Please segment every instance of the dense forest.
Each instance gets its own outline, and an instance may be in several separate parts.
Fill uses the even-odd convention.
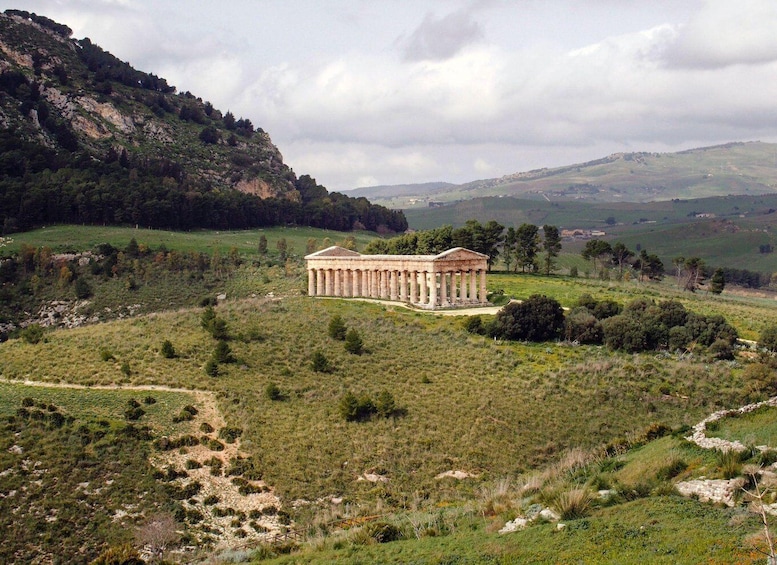
[[[0,219],[3,235],[51,223],[120,224],[179,230],[204,229],[237,229],[284,225],[301,225],[338,230],[364,229],[386,233],[404,231],[408,224],[402,212],[371,204],[368,200],[330,192],[308,175],[296,177],[261,128],[255,128],[249,119],[222,112],[188,92],[179,93],[162,78],[137,70],[86,39],[70,40],[71,29],[44,17],[13,9],[0,16],[0,39],[20,50],[12,57],[0,53]],[[237,190],[242,185],[259,184],[265,191]]]

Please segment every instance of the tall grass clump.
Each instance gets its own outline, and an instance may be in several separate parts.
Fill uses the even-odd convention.
[[[553,506],[563,520],[572,520],[586,517],[590,514],[593,499],[589,491],[581,488],[561,492],[556,498]]]

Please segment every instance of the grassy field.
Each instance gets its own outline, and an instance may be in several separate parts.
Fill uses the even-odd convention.
[[[714,425],[708,425],[708,437],[719,437],[731,441],[737,440],[746,445],[765,445],[777,450],[777,409],[770,407],[763,407],[752,412],[739,416],[731,416],[715,422]]]
[[[161,245],[180,251],[199,251],[211,254],[216,250],[225,255],[234,246],[242,255],[251,256],[257,255],[259,239],[263,235],[267,238],[269,251],[274,252],[280,239],[285,238],[289,246],[289,253],[301,256],[306,255],[306,247],[309,239],[314,239],[320,248],[328,238],[330,245],[335,245],[350,236],[354,236],[358,248],[363,248],[376,235],[369,232],[340,232],[303,227],[297,228],[270,228],[240,231],[206,231],[177,232],[120,227],[107,227],[56,225],[27,232],[17,233],[12,236],[13,242],[5,248],[10,251],[16,251],[23,243],[37,247],[48,246],[57,252],[70,251],[80,251],[92,249],[99,244],[108,242],[119,248],[125,248],[132,238],[153,248],[157,248]]]
[[[218,283],[228,296],[214,310],[227,325],[233,362],[219,365],[215,378],[205,371],[218,343],[201,325],[202,307],[187,307],[72,329],[47,332],[36,345],[14,338],[0,345],[0,378],[89,385],[153,385],[214,391],[228,425],[242,428],[242,449],[253,455],[263,477],[290,509],[292,500],[305,501],[291,511],[298,527],[312,536],[308,552],[285,557],[279,562],[414,562],[423,563],[536,562],[694,562],[693,555],[710,555],[710,562],[755,562],[744,540],[758,526],[740,510],[713,509],[668,495],[672,486],[655,478],[678,458],[687,466],[678,477],[717,476],[716,459],[670,436],[627,452],[614,464],[598,461],[558,479],[547,479],[548,471],[577,451],[598,454],[605,445],[630,446],[657,424],[675,429],[694,424],[714,410],[739,406],[758,397],[748,388],[743,369],[748,360],[713,362],[704,356],[682,357],[672,354],[625,355],[602,347],[500,342],[466,333],[462,316],[443,317],[378,303],[312,299],[301,295],[306,285],[301,265],[262,267],[246,264]],[[777,323],[777,309],[771,299],[725,293],[720,296],[679,292],[669,278],[661,284],[495,273],[488,276],[488,288],[521,299],[540,292],[570,308],[583,293],[624,304],[636,298],[678,299],[689,309],[703,314],[722,313],[746,339],[755,339],[766,323]],[[503,481],[528,481],[537,472],[546,477],[537,497],[549,504],[560,491],[574,487],[648,489],[638,500],[625,499],[612,506],[597,502],[587,518],[570,522],[563,532],[547,523],[507,537],[493,533],[531,503],[516,487],[504,508],[486,512],[486,493]],[[174,430],[169,419],[190,397],[176,393],[36,388],[0,383],[0,417],[11,415],[29,395],[78,418],[120,417],[128,400],[154,396],[147,418],[156,431]],[[412,538],[413,513],[421,513],[435,533],[387,545],[315,537],[334,530],[323,523],[367,515],[387,515]],[[347,392],[374,400],[388,390],[398,408],[389,416],[346,422],[339,407]],[[336,314],[360,334],[366,350],[355,356],[327,334],[328,323]],[[316,352],[324,355],[332,368],[327,372],[315,372],[312,362]],[[447,471],[465,471],[473,476],[462,480],[435,477]],[[164,339],[171,340],[177,356],[167,359],[161,352]],[[268,395],[271,384],[279,394]],[[621,548],[621,561],[612,552]]]

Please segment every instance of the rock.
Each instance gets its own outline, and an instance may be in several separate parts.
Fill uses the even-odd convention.
[[[558,531],[560,531],[566,528],[566,524],[562,523],[558,523],[556,527]]]
[[[736,502],[735,498],[747,482],[743,477],[728,480],[724,479],[718,479],[706,480],[698,479],[680,482],[676,484],[676,488],[679,493],[684,496],[697,496],[700,501],[705,502],[721,503],[731,507],[735,506]]]
[[[556,512],[549,508],[545,508],[539,512],[539,517],[540,517],[546,520],[555,522],[560,520],[560,515],[556,513]]]
[[[527,525],[529,521],[527,518],[519,517],[515,519],[506,523],[503,528],[499,530],[500,534],[510,533],[524,529]]]

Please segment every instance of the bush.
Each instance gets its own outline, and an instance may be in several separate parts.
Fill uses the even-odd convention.
[[[280,388],[275,383],[271,382],[265,388],[265,397],[272,401],[278,401],[283,400],[283,394]]]
[[[347,333],[345,337],[345,348],[347,352],[358,355],[363,352],[363,344],[362,340],[360,336],[356,330],[352,328]]]
[[[371,522],[366,525],[363,530],[366,536],[378,543],[388,543],[394,541],[400,540],[403,538],[401,530],[395,525],[384,522]]]
[[[78,277],[74,284],[74,291],[77,298],[82,300],[89,298],[92,294],[92,289],[88,283],[84,278]]]
[[[603,340],[603,333],[601,324],[594,314],[587,308],[583,307],[575,307],[566,317],[564,323],[564,340],[571,342],[577,342],[581,344],[601,344]]]
[[[173,344],[168,340],[164,340],[161,347],[160,351],[163,357],[168,359],[172,359],[176,357],[176,353]]]
[[[388,390],[383,390],[378,396],[375,403],[375,409],[378,415],[387,418],[393,416],[397,410],[393,395]]]
[[[242,428],[236,427],[224,427],[219,430],[218,437],[225,440],[229,444],[233,443],[241,436],[243,431]]]
[[[758,347],[765,349],[771,352],[777,352],[777,324],[773,324],[764,328],[761,332],[758,341]]]
[[[718,339],[710,345],[708,351],[713,358],[719,360],[731,360],[735,359],[733,346],[728,340],[722,339]]]
[[[205,373],[209,376],[214,378],[219,376],[219,368],[218,363],[213,359],[209,359],[205,366]]]
[[[201,432],[206,433],[212,433],[214,430],[213,426],[206,422],[202,422],[199,428]]]
[[[311,364],[313,371],[323,373],[328,373],[332,371],[332,367],[329,361],[325,355],[320,351],[315,351],[312,358]]]
[[[328,326],[328,334],[331,338],[342,341],[346,340],[347,328],[342,318],[338,315],[334,315],[331,319]]]
[[[111,351],[106,349],[102,349],[101,348],[100,353],[101,360],[106,362],[115,360],[115,358]]]
[[[543,295],[533,295],[523,302],[510,302],[497,313],[495,321],[491,329],[492,336],[510,340],[545,341],[559,337],[564,326],[564,315],[563,310],[559,302]]]
[[[464,323],[464,327],[467,332],[471,334],[482,335],[485,333],[485,328],[483,324],[481,316],[471,316],[466,319]]]
[[[20,335],[25,342],[29,344],[36,344],[40,342],[43,338],[44,332],[43,328],[38,324],[31,324],[21,330]]]
[[[231,363],[235,362],[235,358],[232,354],[231,349],[229,345],[226,341],[218,341],[214,350],[212,359],[217,363]]]
[[[339,404],[339,411],[342,417],[347,421],[363,421],[368,419],[376,412],[376,408],[372,400],[365,396],[358,398],[350,391],[344,395]]]

